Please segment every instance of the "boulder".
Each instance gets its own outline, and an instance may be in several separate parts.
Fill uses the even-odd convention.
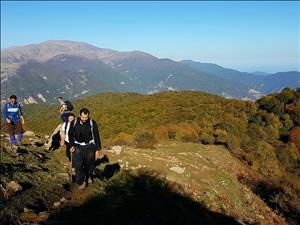
[[[35,136],[34,132],[32,131],[25,131],[23,135],[28,137],[31,136],[29,137]]]
[[[24,224],[36,224],[43,223],[47,221],[49,217],[49,214],[42,213],[38,214],[34,213],[36,212],[28,211],[30,212],[25,212],[21,213],[20,218],[21,222],[22,221],[27,223],[21,223]]]
[[[113,146],[110,151],[109,149],[108,151],[117,155],[120,155],[122,150],[122,146],[116,145],[118,146]]]
[[[61,204],[61,202],[54,202],[53,205],[55,207],[59,207]]]
[[[22,186],[17,183],[18,182],[12,181],[8,183],[6,187],[8,187],[6,188],[14,192],[17,192],[22,190]]]
[[[24,207],[23,210],[25,213],[30,212],[34,212],[34,210],[29,208]]]
[[[50,213],[49,213],[45,211],[41,212],[40,212],[38,216],[40,217],[41,221],[47,221],[50,216]]]
[[[169,168],[170,170],[179,174],[180,174],[184,173],[185,169],[186,168],[179,167],[177,164],[176,166],[172,166],[174,167]]]

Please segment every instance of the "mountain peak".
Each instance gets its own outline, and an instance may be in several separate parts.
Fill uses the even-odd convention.
[[[37,61],[45,61],[54,57],[61,54],[70,55],[75,55],[94,59],[104,57],[108,55],[115,54],[113,53],[117,52],[110,49],[105,49],[99,48],[83,42],[79,42],[64,40],[51,40],[37,44],[33,44],[22,46],[15,47],[11,48],[1,51],[1,61],[5,63],[24,63],[32,60]]]
[[[79,42],[67,40],[47,40],[49,41],[42,42],[38,44],[33,44],[22,46],[18,46],[6,49],[1,51],[1,63],[25,63],[29,61],[35,61],[39,62],[46,61],[58,55],[73,55],[83,57],[94,60],[99,59],[111,59],[139,57],[154,58],[155,57],[147,53],[140,51],[133,51],[123,52],[117,51],[110,49],[104,48],[100,48],[84,42]]]

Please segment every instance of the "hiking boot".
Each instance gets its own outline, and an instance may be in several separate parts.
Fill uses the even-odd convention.
[[[88,184],[92,184],[93,183],[93,179],[89,177],[88,180]]]
[[[78,189],[80,190],[84,190],[86,187],[86,183],[85,182],[79,186]]]

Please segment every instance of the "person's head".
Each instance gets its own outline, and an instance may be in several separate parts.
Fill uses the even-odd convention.
[[[68,122],[72,123],[71,122],[75,119],[75,114],[73,113],[69,113],[68,118]]]
[[[63,98],[62,97],[58,97],[58,101],[61,103],[63,103]]]
[[[13,104],[15,104],[17,100],[17,96],[15,95],[11,95],[10,98],[10,102]]]
[[[82,123],[88,122],[86,121],[89,119],[89,115],[90,113],[88,109],[86,108],[82,108],[80,111],[80,119]]]

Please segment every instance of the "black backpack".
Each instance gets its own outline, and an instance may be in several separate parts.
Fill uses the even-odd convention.
[[[65,103],[67,107],[68,112],[69,111],[72,111],[74,107],[73,106],[70,101],[66,100]]]

